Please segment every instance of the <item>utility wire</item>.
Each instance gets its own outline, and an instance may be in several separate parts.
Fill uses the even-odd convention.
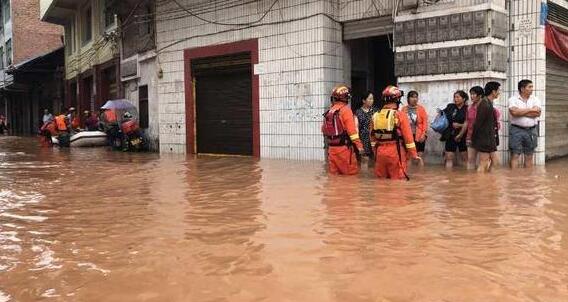
[[[225,9],[237,6],[240,6],[248,4],[255,3],[259,2],[259,0],[253,0],[246,2],[242,3],[242,0],[226,0],[224,1],[218,1],[211,3],[203,3],[203,5],[196,4],[192,5],[192,12],[195,14],[202,14],[214,11],[220,9]],[[134,15],[138,17],[145,16],[151,16],[161,14],[165,15],[170,14],[183,13],[185,16],[186,12],[182,9],[171,9],[157,13],[157,12],[145,14]]]
[[[128,29],[133,26],[158,21],[168,21],[173,20],[182,19],[187,17],[187,12],[180,10],[172,11],[162,12],[156,12],[148,14],[133,15],[140,20],[133,21],[128,24],[123,23],[120,28],[122,32],[126,31]],[[197,12],[194,10],[192,11],[194,15],[208,13],[217,11],[221,9],[229,9],[253,3],[257,3],[258,0],[249,1],[244,3],[240,3],[240,0],[234,1],[229,0],[223,2],[223,6],[217,7],[213,7],[211,6],[203,8],[203,10]],[[162,16],[162,18],[158,18],[158,16]]]
[[[208,20],[199,16],[179,3],[177,0],[171,0],[169,1],[173,2],[182,9],[190,15],[204,22],[217,25],[226,26],[248,26],[261,22],[268,14],[274,7],[278,2],[280,0],[275,0],[269,8],[260,18],[255,21],[246,23],[227,23]]]
[[[319,16],[323,16],[329,19],[334,22],[341,23],[332,16],[326,13],[317,13],[302,17],[280,21],[269,22],[258,24],[253,24],[248,26],[236,28],[227,29],[222,31],[215,32],[215,34],[220,34],[240,30],[254,28],[258,27],[263,26],[275,25],[288,23],[305,20],[315,17]],[[209,33],[207,34],[202,34],[184,38],[173,42],[162,47],[156,50],[158,54],[169,48],[178,44],[197,38],[212,36]]]

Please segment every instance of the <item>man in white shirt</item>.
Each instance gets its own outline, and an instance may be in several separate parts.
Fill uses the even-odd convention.
[[[520,80],[518,84],[519,95],[511,97],[509,100],[510,124],[511,122],[509,141],[509,148],[512,154],[511,161],[511,168],[516,169],[519,165],[520,155],[524,155],[524,167],[533,167],[533,155],[537,146],[538,136],[537,128],[540,115],[541,115],[541,101],[532,95],[534,86],[531,80]]]
[[[48,109],[44,109],[44,113],[42,119],[43,124],[47,124],[45,123],[49,122],[54,119],[53,115],[50,113]]]

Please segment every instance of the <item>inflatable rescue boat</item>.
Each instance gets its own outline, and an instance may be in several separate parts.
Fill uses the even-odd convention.
[[[107,146],[107,136],[104,132],[98,131],[84,131],[73,135],[70,138],[70,147],[92,147]],[[59,145],[59,141],[58,141],[57,137],[52,137],[52,143],[55,145]]]

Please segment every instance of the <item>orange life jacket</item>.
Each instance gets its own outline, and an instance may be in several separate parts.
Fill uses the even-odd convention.
[[[55,121],[49,121],[40,128],[42,129],[40,129],[42,133],[46,131],[50,133],[53,136],[57,135],[57,127]]]
[[[75,129],[80,127],[80,120],[78,116],[75,116],[72,121],[71,126]]]
[[[124,134],[130,134],[134,132],[139,129],[139,126],[137,122],[133,120],[126,120],[128,121],[124,121],[121,125],[121,129]]]
[[[107,123],[112,123],[117,122],[117,120],[116,113],[112,110],[106,110],[104,113],[105,119]]]
[[[67,131],[67,126],[65,120],[65,115],[59,115],[55,117],[55,121],[57,126],[57,130],[60,131]]]

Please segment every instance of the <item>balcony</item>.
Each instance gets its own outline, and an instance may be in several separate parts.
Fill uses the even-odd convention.
[[[57,24],[64,25],[74,12],[82,1],[78,0],[40,0],[40,18],[42,21]]]

